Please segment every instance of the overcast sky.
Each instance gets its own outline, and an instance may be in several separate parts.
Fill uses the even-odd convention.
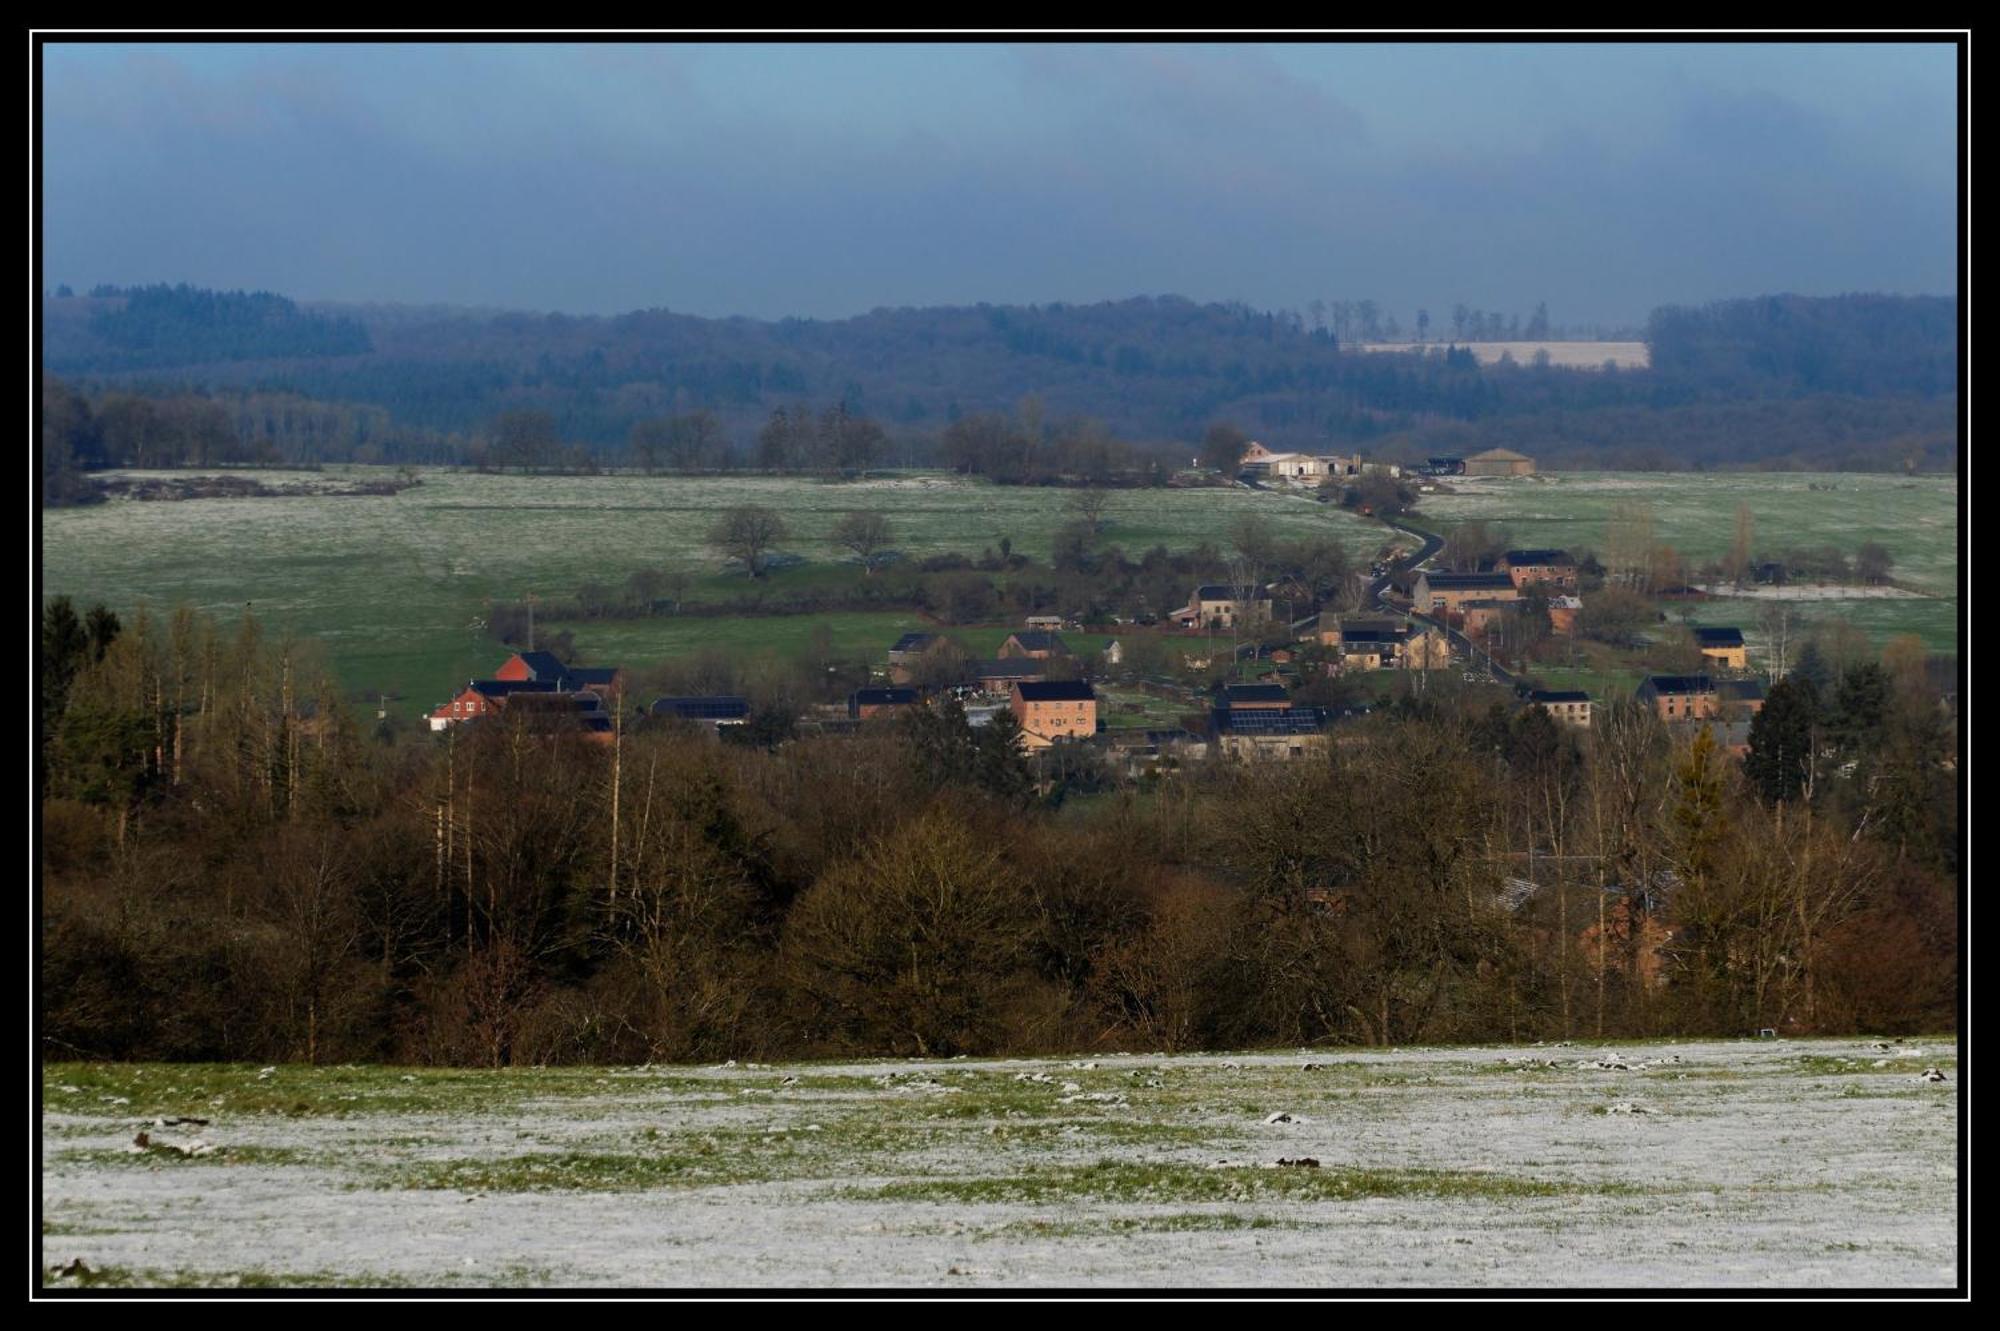
[[[1375,297],[1407,324],[1419,305],[1441,318],[1454,302],[1524,314],[1545,298],[1556,321],[1638,322],[1656,304],[1773,292],[1956,291],[1956,51],[1949,45],[654,45],[50,45],[43,49],[44,272],[50,285],[165,281],[274,290],[303,299],[433,302],[601,313],[659,306],[702,315],[841,317],[879,306],[1100,300],[1155,293],[1303,309],[1312,298]]]

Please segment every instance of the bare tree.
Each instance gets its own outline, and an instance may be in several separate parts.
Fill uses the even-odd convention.
[[[763,574],[765,557],[777,543],[787,535],[787,527],[780,515],[767,507],[751,505],[730,509],[711,530],[708,543],[743,564],[753,579]]]
[[[1109,506],[1109,494],[1103,489],[1093,486],[1077,493],[1070,502],[1069,507],[1088,523],[1093,535],[1101,533],[1106,525],[1105,516]]]
[[[867,576],[872,576],[876,563],[876,556],[890,545],[892,537],[886,516],[878,511],[857,511],[846,514],[833,530],[832,538],[835,543],[853,553],[862,563]]]

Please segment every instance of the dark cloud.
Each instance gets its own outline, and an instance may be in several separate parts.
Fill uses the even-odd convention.
[[[1545,297],[1559,319],[1635,320],[1657,302],[1782,289],[1947,291],[1954,282],[1953,124],[1903,62],[1879,77],[1861,55],[1844,56],[1822,98],[1809,71],[1781,70],[1789,81],[1631,75],[1629,94],[1601,105],[1549,80],[1585,55],[1525,50],[1490,78],[1542,77],[1513,118],[1480,115],[1501,87],[1397,75],[1391,47],[1288,57],[1249,47],[1037,46],[1003,49],[572,47],[50,51],[46,85],[45,230],[51,282],[178,280],[274,288],[310,298],[436,301],[604,312],[659,304],[701,313],[842,315],[879,305],[1104,298],[1163,291],[1296,307],[1316,296],[1377,296],[1402,314],[1466,302],[1523,311]]]

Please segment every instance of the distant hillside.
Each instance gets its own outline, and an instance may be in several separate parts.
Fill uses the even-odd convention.
[[[54,299],[45,303],[45,365],[66,374],[175,369],[215,362],[252,362],[364,354],[372,348],[367,331],[353,319],[301,311],[292,300],[270,293],[220,292],[181,286],[127,288],[99,287],[86,299]]]
[[[1569,448],[1638,413],[1720,402],[1895,400],[1894,410],[1831,411],[1849,455],[1895,448],[1935,458],[1955,445],[1956,301],[1948,298],[1776,297],[1655,313],[1651,370],[1481,364],[1468,348],[1356,355],[1294,316],[1165,296],[1088,305],[895,309],[839,321],[707,319],[657,310],[596,318],[390,306],[296,306],[278,297],[149,288],[110,300],[47,300],[47,368],[91,390],[261,392],[383,408],[399,426],[446,435],[479,435],[503,412],[532,407],[551,413],[563,440],[617,450],[639,422],[699,409],[711,410],[740,450],[777,407],[845,403],[907,441],[930,441],[961,415],[1016,411],[1032,396],[1045,423],[1086,416],[1129,441],[1195,441],[1212,420],[1231,420],[1272,445],[1423,444],[1444,436],[1473,445],[1558,421]],[[1715,432],[1715,421],[1771,414],[1687,414],[1704,424],[1648,440],[1670,465],[1747,463],[1787,454],[1750,433]],[[1813,440],[1802,428],[1782,428],[1780,438]]]

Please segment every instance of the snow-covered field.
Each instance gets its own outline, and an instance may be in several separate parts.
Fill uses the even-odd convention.
[[[42,1261],[45,1272],[80,1259],[89,1271],[51,1284],[193,1285],[1138,1287],[1948,1287],[1956,1281],[1958,1076],[1955,1043],[1845,1039],[1161,1056],[474,1072],[363,1068],[53,1065],[44,1072]]]

